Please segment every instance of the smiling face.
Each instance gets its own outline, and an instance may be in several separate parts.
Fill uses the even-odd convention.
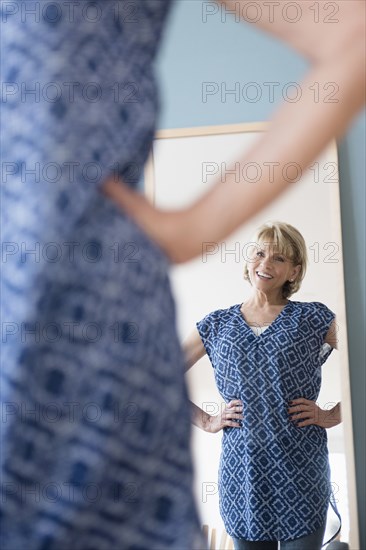
[[[267,298],[274,302],[281,303],[299,290],[306,272],[308,260],[305,240],[299,231],[291,225],[280,221],[267,221],[256,230],[248,247],[246,247],[246,260],[244,264],[244,279],[250,282],[253,292],[267,293]]]
[[[250,281],[254,289],[273,295],[282,296],[282,289],[284,284],[288,281],[294,280],[298,274],[301,266],[295,266],[291,260],[282,253],[280,253],[276,247],[274,242],[260,242],[257,247],[252,247],[249,254],[249,260],[247,264]]]

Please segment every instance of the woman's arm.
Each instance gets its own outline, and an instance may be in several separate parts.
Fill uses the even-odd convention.
[[[325,338],[325,343],[326,343],[333,347],[333,348],[338,350],[338,345],[337,334],[338,326],[335,318],[330,328],[329,329],[327,334]]]
[[[226,427],[241,427],[234,419],[243,419],[242,413],[242,404],[240,400],[233,400],[228,403],[218,416],[212,416],[196,405],[191,402],[192,419],[192,423],[203,430],[208,432],[215,433]],[[183,343],[183,349],[186,361],[186,370],[188,370],[202,357],[207,353],[199,333],[196,326]]]
[[[198,360],[206,354],[206,350],[199,333],[199,332],[196,326],[184,341],[182,346],[184,353],[185,359],[186,371],[190,369]]]
[[[166,253],[173,263],[185,262],[199,255],[205,242],[220,242],[290,187],[298,174],[297,169],[283,177],[284,167],[290,163],[295,163],[303,172],[333,138],[343,134],[351,121],[365,103],[365,2],[349,1],[332,2],[338,6],[338,23],[314,22],[314,13],[308,9],[308,3],[304,3],[303,15],[296,24],[289,23],[280,16],[274,17],[272,21],[261,19],[257,24],[309,57],[312,65],[301,85],[302,95],[298,102],[282,104],[275,114],[269,129],[239,161],[243,164],[249,162],[256,163],[261,176],[258,182],[250,183],[246,181],[236,182],[236,174],[228,174],[192,205],[182,210],[164,211],[155,208],[144,198],[113,179],[106,181],[103,191],[128,212]],[[334,102],[315,101],[313,89],[314,83],[322,90],[326,90],[329,83],[336,83],[338,91]],[[245,1],[226,1],[226,5],[242,14],[245,6]],[[266,2],[257,1],[263,8],[263,13],[268,13]],[[320,6],[324,7],[326,3],[320,2]],[[269,164],[273,169],[270,175]]]

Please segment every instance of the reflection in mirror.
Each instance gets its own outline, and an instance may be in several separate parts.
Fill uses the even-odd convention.
[[[358,548],[358,537],[343,271],[337,152],[334,142],[304,174],[299,174],[291,189],[221,243],[203,243],[201,256],[185,264],[171,267],[171,279],[177,307],[177,330],[192,366],[186,375],[191,401],[203,411],[201,418],[219,417],[231,399],[242,399],[244,409],[239,428],[227,426],[214,433],[193,426],[192,446],[195,468],[195,491],[202,522],[208,532],[217,535],[212,547],[229,547],[232,543],[226,533],[260,539],[267,530],[285,538],[296,538],[309,533],[319,525],[329,503],[325,496],[330,488],[343,522],[338,539],[349,543],[351,548]],[[238,184],[255,185],[258,167],[253,162],[241,167],[237,160],[267,126],[258,124],[162,131],[156,137],[145,175],[146,195],[160,208],[183,208],[200,196],[220,178],[225,184],[225,174],[233,170],[238,172]],[[285,224],[282,229],[288,257],[296,250],[308,259],[305,275],[284,256],[280,262],[279,250],[265,243],[273,243],[273,233],[261,240],[256,230],[265,223],[278,221]],[[304,402],[294,402],[313,422],[301,427],[290,419],[286,401],[306,397]],[[276,275],[276,281],[303,278],[300,285],[292,286],[293,294],[280,296],[276,284],[267,277]],[[339,519],[329,505],[324,542],[334,535],[339,526]],[[277,306],[258,311],[255,306],[258,295],[270,297]],[[342,422],[337,425],[338,402],[341,402]],[[330,484],[327,480],[327,448],[329,452]],[[268,163],[268,184],[271,185],[271,163]],[[332,427],[323,428],[324,418]]]

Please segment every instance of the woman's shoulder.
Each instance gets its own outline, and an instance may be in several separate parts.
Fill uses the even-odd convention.
[[[297,301],[291,300],[291,303],[301,308],[312,308],[312,309],[328,307],[323,302],[317,301]]]
[[[240,307],[240,304],[234,304],[234,305],[227,307],[220,308],[212,310],[211,312],[207,313],[206,317],[219,318],[232,314],[236,309]]]
[[[324,303],[319,301],[291,301],[293,305],[301,311],[305,315],[318,315],[322,316],[326,315],[335,316],[334,312]]]
[[[224,322],[232,316],[239,307],[240,309],[240,304],[235,304],[231,306],[215,309],[205,314],[202,320],[206,322],[213,323],[220,323]]]

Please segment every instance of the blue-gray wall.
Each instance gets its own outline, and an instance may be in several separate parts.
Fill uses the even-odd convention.
[[[251,25],[242,25],[229,16],[224,24],[218,15],[209,16],[203,23],[201,2],[193,0],[175,0],[173,9],[170,15],[157,65],[157,70],[161,88],[162,104],[158,128],[187,127],[268,120],[277,104],[282,100],[282,89],[290,82],[300,82],[308,64],[299,56],[276,40],[258,31]],[[358,494],[359,521],[361,532],[361,549],[366,548],[365,528],[363,519],[366,515],[365,504],[365,474],[364,470],[365,442],[365,302],[365,174],[364,160],[365,140],[365,117],[363,113],[354,123],[340,145],[340,164],[342,219],[349,344]],[[242,95],[238,104],[233,95],[226,95],[226,101],[222,101],[219,93],[208,97],[205,104],[202,99],[202,86],[203,82],[216,82],[220,89],[236,88],[234,83],[239,82]],[[265,82],[277,82],[281,84],[275,88],[274,102],[271,102]],[[256,87],[244,87],[251,82],[257,82],[262,90],[262,98],[254,102]],[[295,90],[289,87],[287,90],[290,96]]]

